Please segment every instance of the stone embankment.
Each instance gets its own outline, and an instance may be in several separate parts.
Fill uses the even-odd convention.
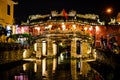
[[[0,43],[0,51],[7,51],[12,50],[21,49],[22,47],[22,45],[18,43]]]
[[[116,54],[108,50],[98,49],[95,51],[97,52],[96,57],[97,55],[96,61],[92,62],[89,62],[89,63],[91,66],[92,67],[95,69],[97,70],[95,71],[97,71],[103,76],[105,80],[120,80],[120,78],[118,74],[120,74],[120,69],[119,71],[120,66],[119,62],[120,64],[120,54]]]

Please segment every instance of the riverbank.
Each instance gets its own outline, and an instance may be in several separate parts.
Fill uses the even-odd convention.
[[[97,57],[98,55],[97,59],[103,63],[105,63],[113,67],[113,68],[117,68],[115,67],[119,66],[120,60],[120,53],[118,54],[115,53],[109,50],[103,49],[96,48],[98,49],[96,49],[97,53]]]
[[[11,50],[22,49],[22,45],[19,43],[0,43],[0,51],[7,51]]]
[[[117,68],[114,68],[111,66],[107,64],[103,63],[100,61],[97,60],[93,62],[88,62],[92,68],[96,70],[96,71],[100,73],[100,76],[101,74],[104,79],[105,80],[120,80],[119,73],[120,75],[120,70],[119,69],[120,65],[118,66],[115,67]]]
[[[116,54],[108,50],[100,49],[96,49],[97,54],[95,55],[97,56],[96,61],[90,62],[88,62],[92,68],[93,68],[101,74],[105,80],[120,80],[119,73],[120,75],[120,69],[119,71],[120,63],[119,65],[120,61],[120,54]]]
[[[30,45],[22,45],[19,43],[0,43],[0,51],[8,51],[15,50],[26,49],[30,48]]]

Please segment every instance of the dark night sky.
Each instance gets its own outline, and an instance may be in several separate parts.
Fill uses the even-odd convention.
[[[18,1],[18,5],[15,5],[15,18],[17,18],[21,20],[27,20],[25,19],[29,16],[27,15],[36,14],[51,14],[49,13],[53,10],[62,11],[62,9],[65,9],[68,13],[71,10],[76,10],[78,14],[79,13],[83,14],[86,13],[94,13],[100,15],[101,15],[105,14],[105,10],[107,7],[111,7],[113,8],[113,12],[112,15],[116,17],[117,13],[120,12],[120,1],[116,0],[15,0],[13,1]]]

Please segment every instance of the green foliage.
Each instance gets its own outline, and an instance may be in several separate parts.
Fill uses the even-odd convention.
[[[33,36],[30,34],[25,33],[23,34],[14,34],[9,36],[9,37],[14,39],[26,37],[27,38],[31,38]]]

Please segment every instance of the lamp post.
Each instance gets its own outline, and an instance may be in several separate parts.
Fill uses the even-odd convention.
[[[113,9],[110,7],[105,10],[106,16],[106,24],[108,25],[109,20],[110,22],[112,11],[113,13]]]

